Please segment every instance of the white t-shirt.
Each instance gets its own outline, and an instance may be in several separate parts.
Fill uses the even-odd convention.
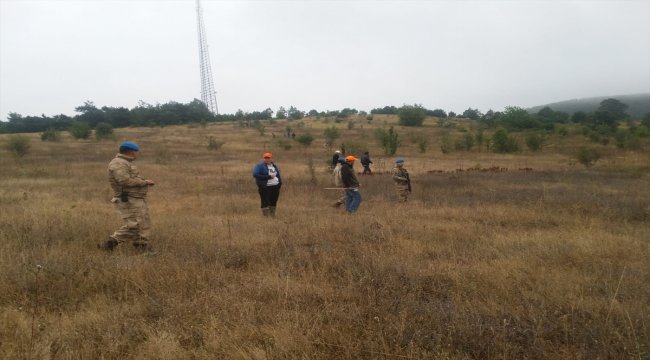
[[[277,176],[277,172],[275,167],[273,165],[269,164],[267,164],[268,170],[269,175],[274,175],[274,177],[270,179],[267,180],[267,186],[275,186],[279,185],[279,180]]]

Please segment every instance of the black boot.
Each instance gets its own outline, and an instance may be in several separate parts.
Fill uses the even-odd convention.
[[[153,250],[151,246],[147,240],[145,240],[141,239],[141,240],[134,241],[132,244],[135,249],[141,252],[146,252],[151,251]]]
[[[112,251],[118,244],[117,240],[116,240],[113,238],[109,238],[109,240],[103,242],[98,244],[97,246],[99,250],[100,249],[106,251]]]

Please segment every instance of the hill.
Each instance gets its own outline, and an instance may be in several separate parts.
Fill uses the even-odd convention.
[[[598,107],[600,102],[608,98],[615,98],[629,106],[627,113],[636,119],[642,118],[644,114],[650,112],[650,93],[645,94],[620,95],[612,96],[604,96],[579,99],[575,99],[552,103],[536,106],[528,109],[528,112],[535,113],[544,107],[547,106],[553,109],[553,110],[565,112],[571,114],[578,111],[589,112],[595,111]]]

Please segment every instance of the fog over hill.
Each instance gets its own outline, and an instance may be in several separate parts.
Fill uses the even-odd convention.
[[[625,95],[603,96],[579,99],[575,99],[552,103],[536,106],[528,109],[528,112],[535,113],[544,107],[547,106],[556,111],[561,111],[571,114],[578,111],[588,112],[587,113],[595,111],[599,106],[600,102],[609,98],[614,98],[628,105],[627,113],[633,118],[636,119],[642,118],[644,114],[650,112],[650,93],[643,94],[633,94]]]

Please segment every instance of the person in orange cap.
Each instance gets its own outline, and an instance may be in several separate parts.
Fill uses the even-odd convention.
[[[345,207],[347,212],[351,214],[357,211],[361,201],[361,195],[359,191],[359,187],[360,185],[353,168],[354,162],[358,159],[355,157],[350,155],[345,158],[345,162],[341,168],[341,179],[345,188]]]
[[[277,203],[282,183],[279,169],[272,160],[272,153],[263,153],[263,161],[255,165],[252,175],[255,179],[258,190],[260,196],[262,213],[265,216],[275,217]]]

